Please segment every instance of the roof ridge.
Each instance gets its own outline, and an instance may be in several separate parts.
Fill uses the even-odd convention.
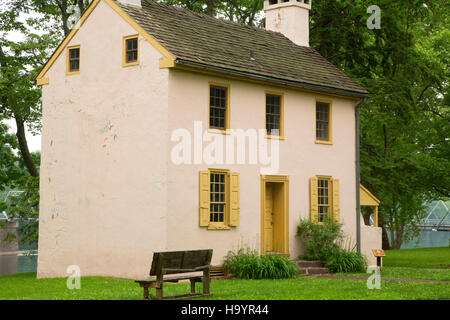
[[[211,21],[220,22],[227,24],[233,24],[237,26],[244,27],[255,30],[255,31],[268,33],[278,35],[276,36],[281,36],[289,40],[294,45],[298,47],[313,49],[306,46],[301,46],[294,43],[288,38],[284,35],[282,33],[266,29],[266,28],[255,26],[251,26],[247,24],[238,21],[234,21],[227,19],[223,17],[219,17],[211,16],[207,14],[201,12],[197,12],[190,9],[181,7],[174,5],[170,5],[162,3],[157,0],[141,0],[141,1],[151,5],[158,5],[167,9],[172,10],[176,10],[185,13],[191,14],[198,17],[203,18],[210,19]]]

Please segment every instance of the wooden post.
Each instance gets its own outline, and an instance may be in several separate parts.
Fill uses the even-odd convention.
[[[375,206],[374,209],[374,227],[378,227],[378,206]]]

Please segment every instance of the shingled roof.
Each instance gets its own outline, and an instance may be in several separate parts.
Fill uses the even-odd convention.
[[[329,62],[312,48],[296,45],[282,34],[263,29],[212,17],[187,10],[170,6],[147,0],[142,0],[142,8],[116,2],[124,11],[176,58],[176,65],[181,65],[217,71],[282,84],[320,91],[359,97],[367,96],[368,92],[344,73]]]

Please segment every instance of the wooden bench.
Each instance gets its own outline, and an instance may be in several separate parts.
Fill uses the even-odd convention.
[[[156,279],[140,280],[135,280],[144,290],[144,299],[149,300],[149,288],[156,288],[156,299],[177,299],[197,297],[210,295],[210,277],[211,261],[213,250],[210,249],[206,250],[177,251],[167,252],[154,252],[150,273],[150,276],[156,276]],[[163,282],[170,282],[175,283],[181,280],[190,280],[191,290],[189,294],[167,297],[163,297]],[[195,282],[203,282],[203,294],[195,293]],[[203,275],[184,275],[164,277],[165,275],[187,273],[198,272],[203,270]]]

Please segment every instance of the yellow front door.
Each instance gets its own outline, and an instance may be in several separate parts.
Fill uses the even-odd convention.
[[[266,184],[265,197],[264,220],[264,252],[273,251],[273,227],[274,221],[273,223],[274,218],[273,203],[273,191],[272,184],[268,183]]]

